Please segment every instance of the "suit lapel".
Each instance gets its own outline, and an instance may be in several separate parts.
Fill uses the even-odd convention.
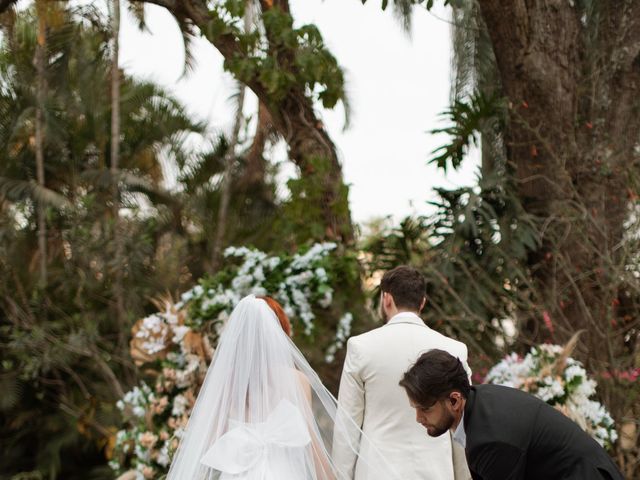
[[[464,423],[465,432],[468,432],[467,428],[469,421],[472,416],[473,409],[476,397],[476,388],[472,386],[465,404],[464,413],[463,423]]]
[[[475,465],[474,465],[469,457],[469,447],[473,440],[473,435],[470,436],[470,432],[468,428],[469,423],[471,418],[476,398],[476,389],[472,386],[465,404],[463,422],[463,426],[465,430],[466,437],[466,441],[465,454],[468,465],[474,480],[481,478],[475,474],[474,469]]]

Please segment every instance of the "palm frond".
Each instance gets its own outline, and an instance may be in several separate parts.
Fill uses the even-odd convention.
[[[224,135],[220,135],[213,144],[210,151],[199,156],[193,163],[183,166],[179,180],[187,187],[187,191],[192,193],[204,186],[209,184],[212,177],[216,175],[221,174],[224,170],[226,156],[229,149],[229,143]]]
[[[12,202],[17,202],[27,200],[31,200],[36,203],[46,206],[61,209],[68,207],[71,205],[67,198],[59,193],[48,188],[39,185],[34,181],[17,180],[5,177],[0,177],[0,196]]]
[[[431,130],[432,134],[444,133],[450,136],[450,142],[436,149],[432,152],[434,156],[431,161],[444,170],[450,165],[455,169],[460,166],[469,148],[473,145],[477,145],[483,122],[500,115],[502,110],[502,102],[497,96],[487,97],[481,92],[476,92],[467,100],[456,100],[450,108],[441,115],[453,124],[447,127]]]

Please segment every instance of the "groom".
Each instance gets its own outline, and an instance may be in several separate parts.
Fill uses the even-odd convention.
[[[346,357],[340,384],[338,401],[340,408],[350,416],[387,460],[402,480],[437,480],[468,479],[469,475],[463,452],[455,446],[457,454],[455,463],[451,439],[449,435],[438,438],[429,438],[416,422],[405,393],[398,383],[404,373],[421,353],[435,348],[447,351],[461,360],[469,374],[466,345],[428,328],[418,315],[425,305],[426,284],[423,276],[416,269],[406,266],[399,266],[385,273],[380,284],[381,294],[380,303],[381,315],[387,323],[383,326],[348,340]],[[375,467],[362,461],[369,455],[357,455],[358,446],[356,438],[353,446],[334,445],[334,460],[339,471],[356,480],[383,480],[376,474]]]

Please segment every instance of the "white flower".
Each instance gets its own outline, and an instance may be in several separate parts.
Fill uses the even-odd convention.
[[[269,258],[265,260],[264,264],[267,269],[271,271],[278,267],[281,263],[281,259],[278,257],[269,257]]]
[[[256,287],[254,287],[251,291],[252,294],[256,296],[267,296],[268,292],[267,291],[264,287],[258,286]]]
[[[567,367],[564,373],[565,378],[569,381],[573,380],[575,378],[579,377],[586,378],[587,376],[586,371],[580,365],[576,363]]]
[[[299,306],[305,306],[307,303],[307,299],[305,294],[301,291],[297,289],[292,289],[292,298],[295,304]]]
[[[202,310],[205,311],[209,309],[218,305],[220,305],[214,300],[216,299],[208,298],[202,302],[201,307]]]
[[[145,416],[146,410],[146,409],[140,406],[135,406],[132,410],[133,414],[136,416],[141,418]]]
[[[351,330],[351,326],[353,319],[353,315],[347,311],[339,320],[334,341],[329,347],[325,355],[325,363],[331,363],[335,358],[335,354],[337,350],[343,347],[345,342],[349,338]]]
[[[544,385],[540,387],[536,393],[536,397],[537,396],[546,402],[555,398],[564,395],[564,386],[556,378],[548,377],[543,378]]]
[[[192,290],[194,296],[199,297],[203,295],[204,291],[203,287],[200,285],[196,285]]]
[[[181,295],[181,302],[186,303],[190,301],[193,297],[193,292],[194,291],[190,290],[185,292]]]
[[[543,353],[549,356],[555,357],[563,351],[563,347],[558,345],[548,344],[540,344],[537,348]]]
[[[328,276],[326,270],[322,267],[318,267],[320,268],[316,268],[315,272],[314,272],[316,276],[321,283],[326,283],[328,280]]]
[[[527,386],[531,385],[531,380],[537,380],[532,392],[541,399],[553,405],[566,407],[571,413],[571,417],[577,420],[603,446],[613,444],[617,438],[613,420],[603,405],[589,398],[595,394],[596,382],[588,377],[587,373],[581,363],[572,358],[566,358],[566,366],[560,377],[547,376],[539,379],[541,371],[554,363],[564,348],[556,345],[541,345],[533,348],[523,359],[514,354],[509,355],[491,369],[487,377],[487,382],[522,388],[526,381]],[[568,391],[564,385],[571,383],[571,387]]]
[[[177,344],[181,342],[188,331],[192,330],[189,327],[185,326],[174,326],[173,331],[174,335],[171,341]]]
[[[165,442],[159,452],[159,454],[156,460],[157,463],[163,467],[167,467],[169,465],[171,458],[170,460],[169,451],[169,442]]]
[[[253,284],[253,276],[244,274],[246,275],[240,275],[235,277],[232,281],[232,288],[237,291],[244,291]]]
[[[188,408],[188,401],[186,397],[180,394],[177,394],[173,401],[172,415],[178,417],[182,416],[186,411],[187,406]]]
[[[134,453],[137,458],[143,462],[149,462],[151,459],[151,454],[150,450],[146,449],[140,445],[141,444],[136,443],[134,449]],[[138,463],[138,466],[140,466],[140,463]]]
[[[597,385],[595,381],[590,379],[588,380],[583,380],[581,384],[576,388],[576,393],[585,397],[589,397],[595,394],[596,390],[595,390]]]

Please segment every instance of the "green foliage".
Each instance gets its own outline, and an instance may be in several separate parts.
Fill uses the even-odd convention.
[[[246,33],[241,25],[245,6],[245,1],[229,0],[215,5],[211,9],[209,23],[202,33],[214,43],[222,36],[231,36],[238,49],[232,57],[225,60],[225,68],[240,81],[248,85],[257,84],[267,92],[273,105],[280,102],[294,86],[300,87],[301,91],[308,92],[326,108],[333,108],[338,101],[345,100],[344,78],[337,61],[326,47],[318,29],[312,25],[304,25],[299,28],[294,28],[292,16],[278,8],[264,9],[261,14],[261,23],[264,28],[264,35],[257,30]]]
[[[429,323],[467,343],[481,365],[490,361],[510,339],[505,336],[500,321],[511,316],[515,306],[527,304],[529,280],[526,263],[528,253],[538,247],[537,223],[523,211],[512,185],[505,178],[493,177],[479,180],[479,187],[450,190],[438,189],[439,199],[433,203],[438,212],[432,217],[407,218],[396,229],[377,235],[365,243],[364,249],[372,255],[367,271],[385,270],[399,264],[411,264],[420,269],[428,280],[428,302],[424,314]]]
[[[456,170],[464,159],[469,149],[473,145],[477,146],[480,132],[485,122],[502,115],[502,101],[495,96],[487,97],[482,92],[476,92],[467,100],[455,100],[452,106],[441,115],[453,123],[449,127],[431,130],[432,134],[444,133],[450,136],[450,141],[432,152],[436,156],[430,161],[446,171],[449,164]]]
[[[112,478],[105,464],[110,457],[120,413],[113,408],[115,399],[139,379],[127,351],[132,321],[156,310],[148,300],[160,294],[182,291],[203,273],[210,254],[220,200],[220,178],[230,152],[228,142],[220,136],[203,155],[190,150],[188,136],[202,134],[205,125],[190,118],[179,103],[156,85],[136,80],[122,73],[120,172],[110,173],[110,98],[110,29],[97,7],[62,10],[56,23],[49,25],[47,40],[47,96],[45,106],[45,187],[37,186],[33,139],[36,71],[33,65],[36,28],[34,12],[21,10],[5,28],[0,53],[0,291],[0,385],[7,392],[0,401],[0,424],[4,431],[0,478]],[[290,86],[300,86],[328,106],[343,98],[343,78],[334,58],[328,53],[315,27],[293,28],[290,16],[274,11],[267,16],[271,37],[267,44],[259,32],[241,33],[236,46],[249,57],[232,59],[246,76],[269,88],[275,100]],[[241,150],[245,140],[235,152],[228,225],[223,244],[251,244],[268,251],[300,251],[298,239],[325,236],[310,222],[325,223],[319,211],[305,221],[302,198],[315,191],[318,181],[300,187],[284,208],[276,199],[274,167],[267,165],[265,178],[247,182],[245,173],[256,152]],[[303,342],[330,386],[337,387],[337,369],[324,363],[327,347],[336,337],[337,312],[353,311],[362,326],[359,269],[355,253],[341,251],[338,260],[326,260],[342,290],[335,293],[333,305],[318,313],[318,328]],[[36,234],[36,205],[46,205],[48,285],[43,290],[37,287],[38,248]],[[163,176],[160,157],[165,156],[178,167],[178,190],[170,193],[160,187]],[[128,319],[117,321],[113,283],[120,276]],[[219,36],[240,30],[227,13],[218,19]],[[123,213],[117,222],[113,221],[112,190],[115,183],[120,191]],[[123,240],[123,262],[118,262],[113,238],[116,225]],[[288,210],[305,229],[300,233],[283,220]],[[226,2],[233,15],[241,15],[240,2]],[[335,211],[347,208],[345,187]],[[297,54],[286,58],[281,52],[293,46]],[[316,161],[313,168],[326,173],[323,160]],[[326,286],[319,285],[318,295],[326,295]],[[188,24],[183,24],[185,39],[189,38]]]
[[[315,157],[308,159],[309,171],[306,176],[290,179],[287,183],[291,196],[283,206],[282,215],[277,224],[278,230],[283,234],[283,238],[291,238],[295,244],[303,243],[314,238],[324,238],[327,222],[324,217],[325,213],[322,203],[324,199],[326,188],[325,182],[329,181],[331,168],[330,162],[325,157]],[[348,187],[342,184],[334,202],[330,207],[336,218],[348,218]],[[341,225],[342,229],[349,226]]]
[[[280,206],[276,200],[276,181],[277,167],[266,165],[265,177],[261,181],[248,184],[244,177],[247,166],[249,152],[240,151],[234,159],[234,167],[231,172],[231,195],[229,209],[229,218],[233,220],[226,225],[224,244],[250,244],[267,250],[280,244],[282,239],[273,226],[277,220]],[[226,138],[221,135],[205,153],[181,165],[178,179],[185,190],[177,197],[184,212],[188,214],[192,229],[190,240],[192,246],[202,250],[201,255],[207,256],[212,249],[217,226],[212,217],[219,209],[221,198],[220,186],[229,147]],[[197,256],[189,266],[194,275],[201,275],[203,271],[202,259]]]
[[[32,142],[36,76],[33,60],[35,44],[35,19],[32,11],[21,12],[5,30],[0,52],[0,112],[0,198],[0,382],[9,392],[0,407],[0,424],[3,431],[3,447],[0,453],[0,475],[21,478],[110,478],[105,466],[112,426],[120,422],[112,401],[135,379],[130,360],[125,356],[128,325],[119,325],[113,312],[112,283],[117,271],[123,272],[126,306],[134,316],[146,311],[148,298],[165,289],[175,290],[184,282],[179,238],[167,255],[162,222],[143,214],[135,195],[143,195],[155,211],[163,213],[173,201],[158,185],[162,177],[159,156],[162,151],[185,163],[190,154],[185,145],[186,134],[200,132],[203,126],[189,119],[180,105],[157,86],[122,76],[122,169],[115,178],[108,170],[110,131],[109,73],[111,68],[108,44],[111,31],[98,11],[90,8],[59,11],[58,20],[48,30],[45,165],[46,188],[35,184],[35,157]],[[39,261],[35,235],[35,204],[46,205],[48,283],[45,289],[39,289],[33,266]],[[129,216],[121,224],[127,264],[116,264],[110,201],[112,183],[118,183]]]

